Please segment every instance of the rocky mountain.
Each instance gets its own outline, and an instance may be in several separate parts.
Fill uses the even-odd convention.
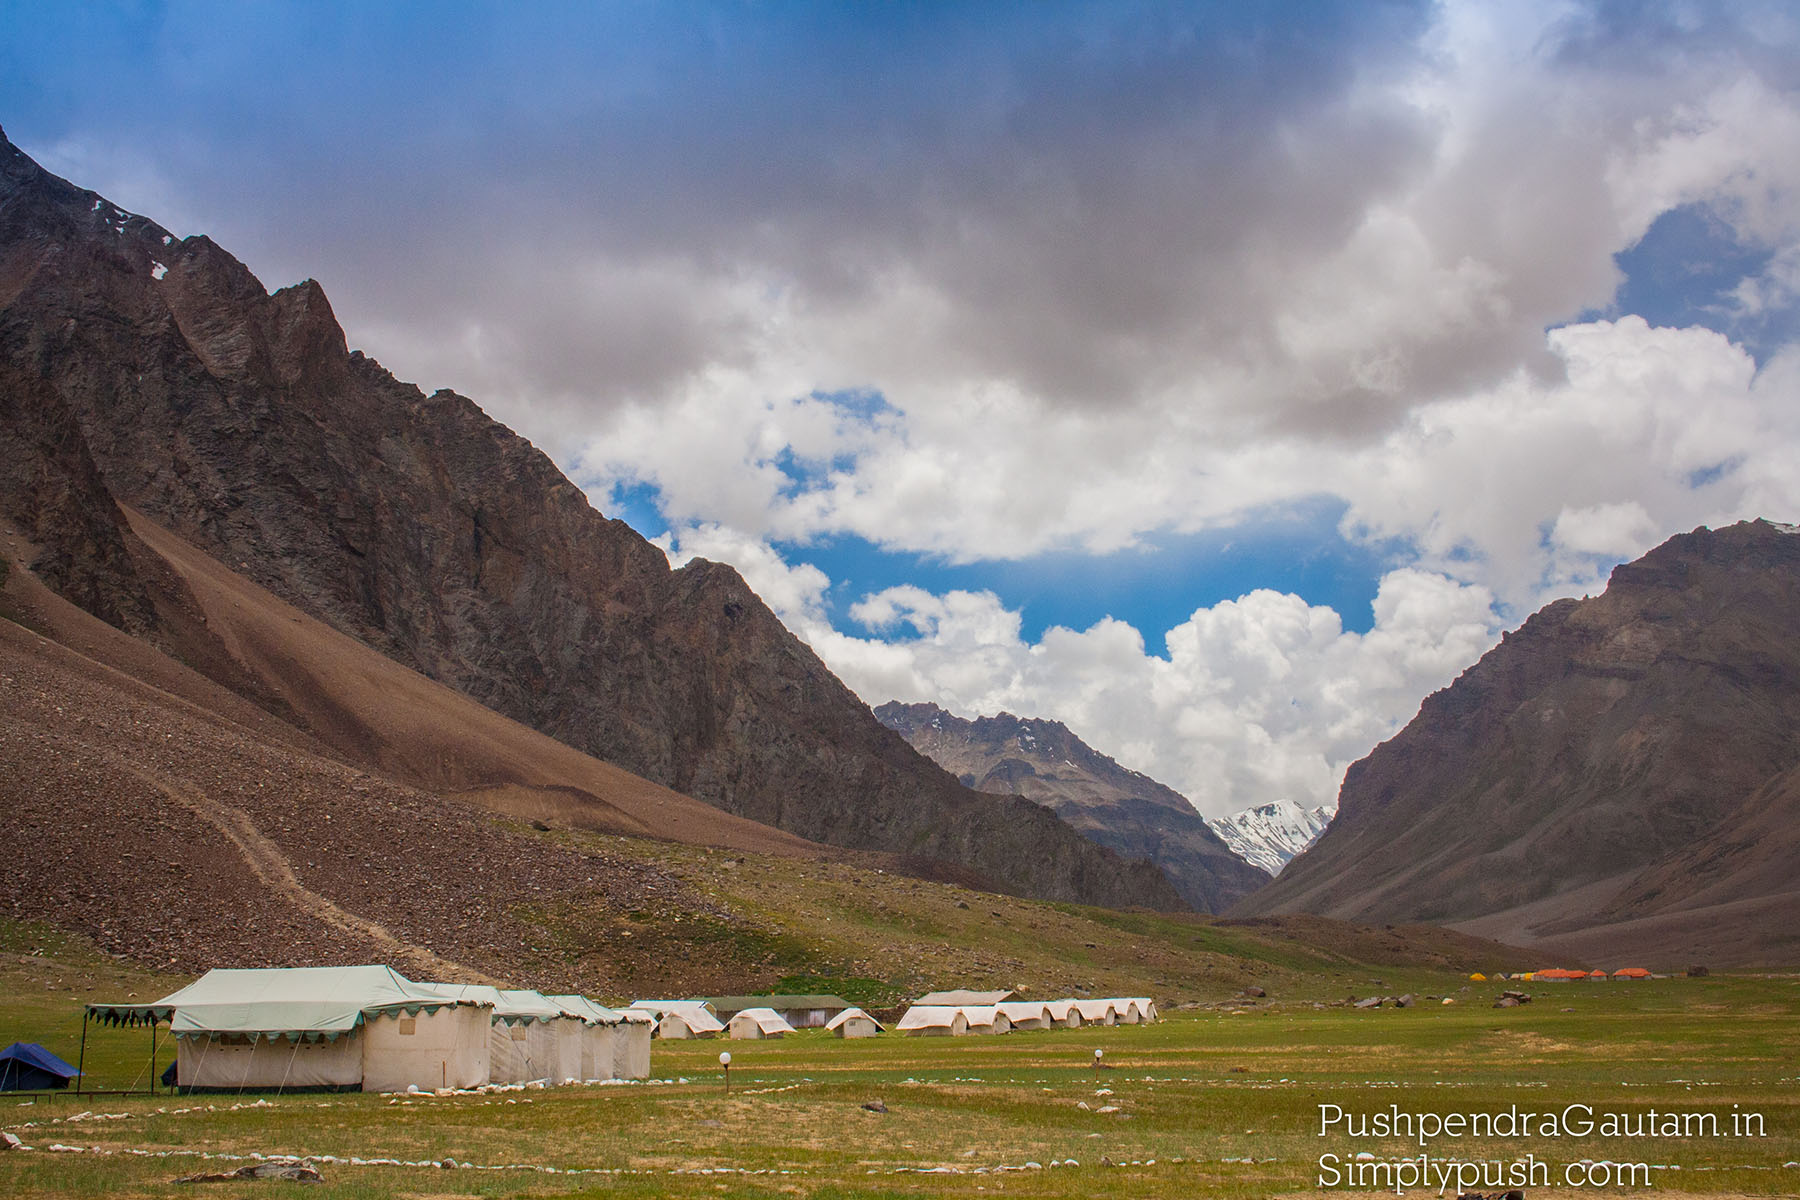
[[[958,872],[1019,893],[1090,903],[1180,908],[1183,902],[1157,869],[1102,851],[1033,804],[972,793],[889,733],[728,567],[701,561],[672,571],[662,553],[622,523],[602,517],[542,453],[453,392],[424,395],[348,345],[322,289],[311,280],[270,294],[244,266],[205,236],[183,238],[47,173],[0,134],[0,449],[1,510],[34,544],[32,568],[65,596],[121,629],[168,640],[167,606],[155,602],[157,568],[120,512],[129,509],[307,615],[498,713],[647,780],[807,839],[900,854],[924,871]],[[229,686],[247,685],[228,654],[200,651],[194,661]],[[250,688],[259,704],[279,699]]]
[[[1332,812],[1324,807],[1304,809],[1288,800],[1247,808],[1227,817],[1208,818],[1209,825],[1238,856],[1268,872],[1272,876],[1278,874],[1288,862],[1312,844],[1331,820]]]
[[[1091,748],[1059,722],[1006,715],[965,720],[932,705],[890,702],[875,709],[876,718],[967,785],[982,792],[1023,796],[1052,810],[1088,838],[1125,856],[1147,858],[1161,867],[1189,904],[1202,911],[1218,912],[1268,881],[1268,871],[1242,860],[1181,794]]]
[[[1303,911],[1364,921],[1428,920],[1601,962],[1636,956],[1659,962],[1791,963],[1800,953],[1800,647],[1800,529],[1758,521],[1680,535],[1614,572],[1603,595],[1555,602],[1529,619],[1446,689],[1427,698],[1413,722],[1346,772],[1337,816],[1316,844],[1237,909],[1245,914]]]

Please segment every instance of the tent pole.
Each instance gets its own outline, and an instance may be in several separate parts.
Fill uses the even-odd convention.
[[[149,1022],[152,1036],[151,1041],[149,1087],[150,1094],[155,1096],[157,1083],[156,1064],[158,1043],[157,1034],[157,1022],[153,1013]]]
[[[85,1048],[87,1040],[88,1024],[91,1017],[91,1011],[84,1007],[80,1053],[78,1059],[78,1068],[75,1094],[78,1098],[82,1094],[81,1089],[85,1081],[84,1069],[85,1065]]]

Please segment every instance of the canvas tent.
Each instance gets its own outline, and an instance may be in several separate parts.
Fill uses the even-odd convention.
[[[655,1020],[654,1031],[656,1036],[667,1039],[709,1038],[725,1031],[725,1025],[700,1001],[661,1001],[635,1001],[629,1011],[639,1011],[650,1015]]]
[[[504,1084],[545,1081],[555,1085],[582,1078],[582,1021],[566,1013],[563,1007],[537,992],[523,989],[501,989],[485,985],[425,984],[443,994],[485,1005],[491,1015],[487,1036],[490,1066],[489,1083]]]
[[[0,1052],[0,1092],[57,1090],[66,1088],[69,1082],[80,1075],[79,1071],[37,1043],[15,1043]]]
[[[1118,1012],[1114,1001],[1108,999],[1076,1000],[1075,1007],[1079,1012],[1084,1025],[1097,1024],[1109,1026],[1118,1024]]]
[[[651,1014],[641,1011],[612,1009],[579,995],[554,995],[549,998],[584,1023],[583,1079],[594,1081],[610,1079],[645,1079],[649,1076],[651,1040],[655,1021]]]
[[[1049,1004],[1016,1001],[1000,1003],[995,1008],[1006,1016],[1013,1031],[1049,1029],[1054,1027],[1055,1020]]]
[[[967,1032],[971,1034],[984,1035],[1006,1034],[1011,1031],[1010,1021],[997,1005],[969,1005],[959,1008],[967,1023]]]
[[[1061,999],[1048,1002],[1047,1007],[1057,1027],[1078,1028],[1084,1023],[1077,1002],[1071,999]]]
[[[384,965],[348,967],[216,969],[173,994],[150,1004],[89,1004],[88,1015],[111,1023],[169,1020],[177,1043],[177,1080],[189,1088],[278,1088],[323,1087],[375,1091],[478,1086],[489,1081],[488,1031],[491,1007],[414,983]]]
[[[1120,997],[1113,1000],[1117,1010],[1119,1023],[1133,1025],[1154,1019],[1155,1010],[1153,1002],[1146,998],[1136,997]]]
[[[824,1027],[837,1014],[851,1007],[848,1001],[834,995],[822,994],[770,994],[772,995],[707,997],[703,1002],[720,1020],[728,1021],[739,1012],[753,1008],[766,1008],[775,1011],[794,1029]]]
[[[779,1013],[772,1009],[759,1007],[744,1009],[733,1016],[727,1025],[729,1037],[733,1039],[757,1039],[779,1037],[796,1031]]]
[[[962,1036],[968,1032],[968,1020],[961,1009],[953,1006],[931,1006],[915,1005],[904,1013],[896,1027],[899,1032],[912,1036]]]
[[[840,1037],[847,1038],[871,1037],[883,1031],[883,1026],[871,1016],[858,1007],[851,1007],[839,1013],[827,1023],[826,1028]]]

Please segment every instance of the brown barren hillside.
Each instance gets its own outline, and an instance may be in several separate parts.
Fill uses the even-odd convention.
[[[1235,912],[1313,912],[1354,921],[1433,921],[1606,963],[1628,957],[1676,967],[1690,962],[1792,965],[1800,953],[1800,680],[1800,530],[1760,521],[1681,535],[1615,571],[1602,596],[1557,602],[1535,615],[1447,689],[1428,698],[1411,724],[1347,771],[1336,819],[1316,844]]]
[[[534,900],[574,900],[608,911],[675,906],[707,910],[711,902],[653,866],[615,855],[566,849],[509,831],[491,816],[380,777],[339,760],[295,730],[186,668],[65,603],[18,568],[14,559],[0,595],[1,618],[0,627],[0,790],[9,842],[29,848],[30,869],[9,871],[0,882],[0,916],[81,931],[111,953],[180,972],[220,965],[307,965],[385,961],[422,977],[517,978],[594,986],[532,947],[543,940],[517,910]],[[9,529],[0,538],[10,551],[29,547]]]
[[[127,506],[303,613],[499,714],[651,782],[807,839],[900,855],[928,870],[973,874],[1020,894],[1118,906],[1185,907],[1160,870],[1095,847],[1038,805],[970,792],[894,735],[765,606],[730,567],[699,561],[673,571],[662,552],[619,521],[605,519],[543,453],[452,391],[426,396],[348,346],[322,289],[311,280],[270,294],[244,266],[205,236],[181,237],[49,174],[0,135],[0,391],[2,441],[31,456],[7,471],[0,510],[39,542],[33,565],[55,589],[123,629],[149,633],[156,580],[143,578],[111,502]],[[325,664],[273,662],[246,629],[245,665],[274,690],[251,698],[305,710],[325,741],[356,735],[359,719],[337,729],[324,711],[333,692],[305,693]],[[414,755],[403,769],[425,779],[445,768]],[[369,754],[406,754],[404,738]]]

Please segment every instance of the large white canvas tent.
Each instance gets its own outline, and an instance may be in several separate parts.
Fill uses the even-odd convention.
[[[1046,1006],[1056,1026],[1064,1028],[1079,1028],[1084,1022],[1077,1002],[1071,999],[1061,999],[1048,1002]]]
[[[88,1005],[90,1015],[113,1021],[169,1020],[177,1045],[177,1082],[187,1088],[330,1088],[392,1091],[481,1086],[489,1079],[488,1028],[492,1006],[410,981],[384,965],[350,967],[216,969],[180,990],[152,1004]]]
[[[502,1084],[542,1081],[558,1084],[582,1078],[582,1022],[564,1011],[563,1007],[534,990],[500,989],[484,985],[430,984],[435,991],[489,1005],[492,1016],[488,1036],[491,1083]]]
[[[696,1001],[650,1001],[634,1001],[630,1010],[650,1014],[655,1020],[655,1035],[664,1039],[709,1038],[725,1031],[725,1026],[703,1003]]]
[[[858,1007],[852,1007],[839,1013],[827,1023],[826,1028],[840,1037],[847,1038],[872,1037],[883,1031],[883,1026],[874,1018]]]
[[[565,1014],[580,1022],[580,1079],[589,1082],[616,1079],[643,1079],[648,1077],[653,1019],[648,1013],[614,1010],[578,994],[548,995],[548,1000],[562,1008]]]
[[[994,1006],[1006,1017],[1013,1031],[1049,1029],[1054,1027],[1055,1019],[1049,1005],[1036,1002],[1005,1002]]]
[[[968,1021],[962,1010],[956,1007],[936,1005],[932,1006],[915,1005],[907,1010],[902,1016],[896,1027],[899,1032],[912,1036],[961,1036],[968,1033]]]
[[[757,1039],[779,1037],[796,1031],[781,1015],[771,1008],[758,1007],[743,1010],[734,1015],[728,1025],[728,1036],[733,1039]]]

